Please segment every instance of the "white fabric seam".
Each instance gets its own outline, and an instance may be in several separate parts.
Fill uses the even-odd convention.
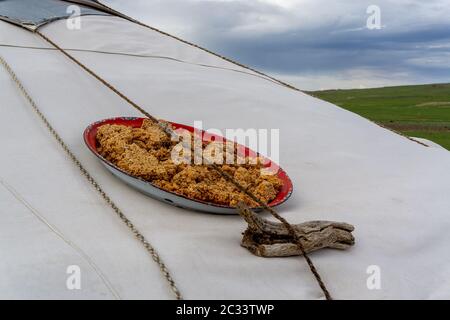
[[[35,208],[16,190],[1,177],[0,178],[0,183],[4,188],[7,191],[20,203],[27,208],[29,212],[55,234],[69,246],[74,250],[91,266],[94,271],[99,277],[116,300],[122,300],[119,294],[107,277],[101,270],[99,266],[95,263],[91,257],[60,231],[57,227],[53,225]]]

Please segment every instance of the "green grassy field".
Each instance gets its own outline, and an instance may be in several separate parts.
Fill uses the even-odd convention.
[[[450,150],[450,84],[433,84],[431,85],[422,85],[391,87],[368,89],[336,90],[316,91],[307,93],[324,100],[328,101],[383,125],[410,136],[424,138],[435,142]]]

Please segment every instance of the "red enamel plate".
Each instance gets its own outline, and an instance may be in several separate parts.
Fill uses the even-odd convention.
[[[87,146],[95,156],[97,156],[109,171],[121,180],[132,187],[149,196],[178,207],[191,209],[199,211],[221,214],[237,214],[236,209],[232,207],[203,201],[189,198],[185,196],[169,191],[167,191],[145,180],[133,176],[118,167],[101,156],[98,151],[96,137],[98,128],[105,124],[112,124],[129,126],[136,128],[141,127],[144,118],[128,117],[121,117],[102,120],[89,125],[84,132],[84,140]],[[277,176],[282,180],[283,184],[281,189],[275,199],[269,203],[269,206],[274,207],[283,203],[291,196],[293,189],[292,183],[286,172],[266,158],[267,162],[265,166],[277,171]],[[186,125],[170,122],[175,129],[181,128],[194,133],[194,128]],[[208,141],[214,140],[214,135],[203,132],[203,140]],[[245,147],[245,155],[257,155],[257,153]],[[226,140],[220,137],[225,142]]]

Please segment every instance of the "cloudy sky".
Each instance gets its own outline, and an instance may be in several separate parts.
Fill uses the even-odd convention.
[[[113,7],[148,24],[198,44],[287,81],[305,90],[336,88],[356,88],[423,83],[450,82],[450,0],[357,0],[155,0],[103,0]],[[373,4],[380,9],[380,25],[376,18]]]

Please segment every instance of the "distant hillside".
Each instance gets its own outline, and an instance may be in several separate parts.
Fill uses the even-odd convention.
[[[433,84],[431,85],[420,85],[391,87],[368,89],[334,90],[307,92],[312,95],[319,98],[333,103],[383,125],[413,137],[421,137],[435,142],[450,150],[450,84]]]

